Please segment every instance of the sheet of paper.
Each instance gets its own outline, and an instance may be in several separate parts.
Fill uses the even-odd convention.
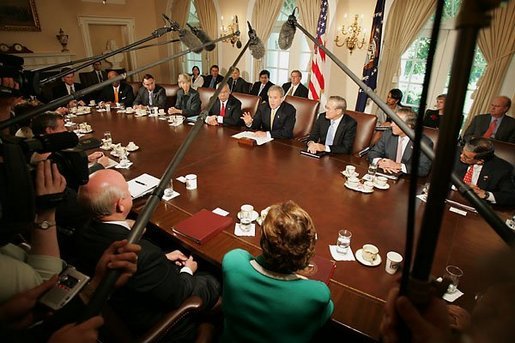
[[[129,181],[128,183],[130,192],[132,197],[136,198],[148,193],[158,185],[161,180],[149,174],[144,173],[136,178]]]
[[[217,208],[212,211],[212,212],[219,215],[223,216],[227,216],[229,213],[229,212],[224,210],[220,208]]]
[[[245,131],[241,132],[232,136],[232,137],[237,139],[244,138],[254,139],[255,140],[257,145],[262,145],[273,140],[273,138],[263,137],[257,137],[254,132],[248,131]]]
[[[467,214],[467,212],[454,207],[450,207],[449,210],[449,211],[459,214],[463,216],[466,216]]]
[[[353,252],[351,248],[349,247],[346,254],[342,254],[337,251],[337,246],[335,245],[329,245],[329,249],[332,257],[335,261],[355,261],[355,257]]]
[[[251,237],[255,236],[255,224],[250,224],[251,228],[247,231],[243,231],[240,226],[240,223],[236,223],[235,226],[234,234],[237,236],[247,236]]]
[[[176,178],[176,180],[182,183],[185,183],[186,182],[186,178],[184,176],[180,176]]]

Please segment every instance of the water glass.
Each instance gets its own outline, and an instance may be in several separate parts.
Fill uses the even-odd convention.
[[[164,196],[166,197],[170,197],[172,196],[174,192],[173,185],[173,180],[170,180],[170,181],[167,188],[164,191]]]
[[[370,163],[368,168],[368,172],[367,173],[373,177],[373,175],[374,177],[377,171],[377,167],[378,168],[376,163]]]
[[[103,141],[105,142],[106,146],[110,146],[112,143],[112,139],[111,132],[109,131],[105,131],[104,133],[104,137]]]
[[[338,234],[337,245],[337,252],[341,254],[345,254],[348,252],[350,245],[352,235],[351,231],[344,229],[345,230],[340,230]]]
[[[457,266],[453,265],[449,265],[445,268],[446,272],[445,277],[449,279],[451,282],[448,287],[447,292],[448,293],[454,293],[458,288],[459,281],[462,276],[463,276],[463,271]]]

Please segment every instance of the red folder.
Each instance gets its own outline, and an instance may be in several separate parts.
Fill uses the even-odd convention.
[[[298,273],[310,279],[314,280],[318,280],[328,284],[334,273],[337,264],[333,261],[318,255],[316,255],[311,259],[309,267],[302,271]]]
[[[202,244],[221,231],[233,223],[233,219],[230,217],[221,216],[205,209],[203,209],[190,217],[177,224],[172,230],[179,235],[183,236],[194,241],[199,244]]]

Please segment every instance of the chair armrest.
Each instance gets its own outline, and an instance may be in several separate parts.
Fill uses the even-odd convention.
[[[201,310],[203,305],[200,297],[196,296],[192,296],[184,300],[180,307],[169,312],[157,323],[142,337],[137,341],[142,342],[153,342],[158,341],[172,328],[180,321],[185,317]]]

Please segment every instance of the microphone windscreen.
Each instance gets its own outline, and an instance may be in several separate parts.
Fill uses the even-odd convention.
[[[204,47],[206,51],[211,51],[215,49],[216,45],[216,44],[212,42],[212,40],[207,34],[207,33],[202,30],[196,30],[195,35],[198,37],[202,44],[210,43],[212,43]]]
[[[190,31],[185,29],[181,29],[180,31],[179,29],[179,38],[183,44],[185,44],[189,49],[193,49],[194,53],[199,53],[203,50],[201,46],[202,44],[198,38]]]
[[[260,38],[256,36],[252,41],[249,46],[249,48],[251,51],[251,55],[256,59],[260,59],[264,57],[265,53],[265,48],[263,43]]]
[[[285,50],[289,49],[292,45],[294,37],[296,31],[296,27],[292,25],[287,21],[282,25],[278,40],[278,44],[281,50]]]

